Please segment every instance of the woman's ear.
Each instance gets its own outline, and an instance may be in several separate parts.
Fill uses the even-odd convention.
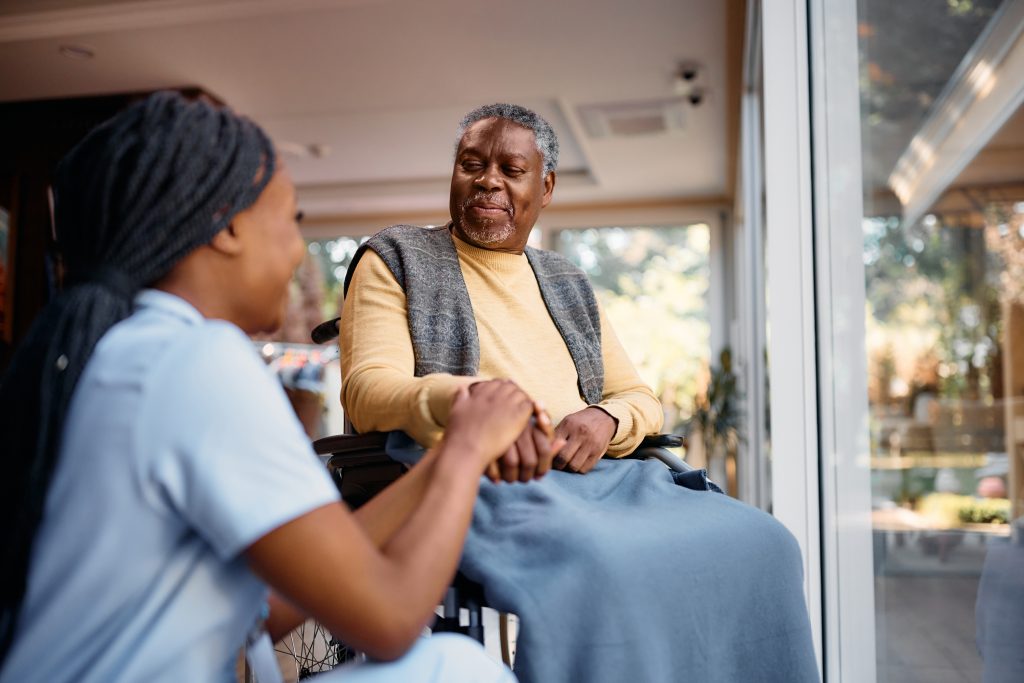
[[[210,247],[226,255],[236,255],[242,251],[242,242],[239,238],[233,222],[231,223],[216,234],[209,243]]]

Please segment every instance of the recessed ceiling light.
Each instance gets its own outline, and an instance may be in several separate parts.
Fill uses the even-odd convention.
[[[73,59],[82,60],[92,59],[95,55],[92,49],[82,45],[68,44],[64,44],[59,47],[59,52],[62,56]]]

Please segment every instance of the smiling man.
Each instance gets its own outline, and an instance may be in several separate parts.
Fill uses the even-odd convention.
[[[633,451],[646,434],[659,431],[663,421],[660,404],[639,377],[602,312],[583,273],[559,255],[526,247],[541,210],[550,204],[556,181],[558,141],[548,123],[531,111],[512,105],[490,105],[470,112],[460,124],[450,192],[451,223],[440,228],[392,227],[375,236],[357,253],[350,272],[341,325],[343,401],[353,423],[359,431],[405,431],[422,445],[431,446],[442,435],[452,397],[459,386],[508,377],[547,406],[556,424],[555,436],[567,441],[552,464],[556,468],[586,474],[603,455],[620,456]],[[529,481],[536,470],[551,466],[537,455],[549,451],[545,435],[537,429],[525,433],[491,473],[492,478]]]
[[[529,424],[489,472],[491,479],[526,482],[552,468],[543,481],[513,486],[482,483],[460,568],[465,575],[483,585],[491,607],[521,616],[514,672],[525,682],[556,681],[773,681],[795,683],[818,680],[802,589],[800,552],[793,537],[773,518],[723,495],[690,488],[661,464],[619,459],[662,425],[661,405],[637,374],[601,310],[584,274],[560,255],[527,246],[529,234],[555,191],[558,143],[548,122],[521,106],[497,104],[469,112],[459,126],[450,193],[451,222],[438,228],[395,226],[381,231],[359,249],[350,268],[340,327],[344,405],[358,431],[403,431],[425,447],[437,442],[446,427],[451,396],[460,387],[483,392],[491,380],[510,379],[547,408],[555,425],[553,433]]]
[[[463,241],[486,248],[513,253],[522,253],[532,228],[541,211],[551,200],[556,178],[554,170],[547,168],[542,151],[535,142],[534,131],[503,118],[489,118],[475,122],[465,130],[457,150],[450,197],[450,210],[453,218],[452,229]]]

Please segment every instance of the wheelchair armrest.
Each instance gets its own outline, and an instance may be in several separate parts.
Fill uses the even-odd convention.
[[[316,453],[320,455],[339,454],[369,450],[384,451],[387,439],[387,432],[369,432],[364,434],[340,434],[323,437],[314,441],[313,446]]]
[[[673,471],[680,472],[686,472],[696,469],[666,449],[661,447],[640,445],[632,454],[626,457],[632,458],[645,459],[658,459]]]
[[[393,462],[387,455],[385,449],[387,434],[382,432],[370,432],[365,434],[351,435],[345,434],[323,437],[313,442],[314,449],[317,454],[323,456],[329,456],[328,467],[333,470],[339,467],[389,463]]]
[[[644,437],[639,448],[652,447],[668,448],[687,447],[687,440],[685,436],[674,434],[649,434]]]
[[[405,467],[388,456],[385,449],[387,434],[378,432],[355,435],[342,434],[321,438],[313,442],[315,452],[326,460],[326,466],[345,503],[353,510],[358,508],[404,473]]]
[[[673,434],[651,434],[645,436],[641,443],[627,458],[638,459],[658,459],[673,471],[684,472],[695,469],[680,458],[666,449],[676,447],[686,447],[686,440],[684,436]]]

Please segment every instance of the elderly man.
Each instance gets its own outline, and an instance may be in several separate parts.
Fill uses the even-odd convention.
[[[341,325],[344,374],[344,405],[359,431],[402,429],[423,445],[433,445],[442,434],[452,396],[458,387],[488,378],[512,378],[558,419],[556,435],[568,440],[554,466],[587,473],[605,453],[615,456],[632,452],[646,433],[658,432],[662,425],[662,409],[650,389],[642,382],[598,306],[584,276],[556,254],[524,249],[541,210],[551,201],[556,179],[557,139],[543,120],[525,113],[517,115],[543,130],[539,136],[516,119],[489,115],[488,109],[476,112],[464,122],[452,178],[450,205],[453,223],[432,232],[397,228],[380,235],[357,258]],[[526,433],[501,464],[503,478],[528,480],[538,461],[533,441]],[[419,358],[426,372],[416,372],[416,338],[410,340],[410,323],[413,337],[423,337],[421,348],[458,345],[468,356],[451,366],[438,367],[436,359]],[[425,240],[440,246],[429,260],[410,261],[403,248],[406,240]],[[408,279],[427,280],[442,274],[450,277],[439,302],[433,286],[425,297],[418,289],[409,294]],[[410,263],[401,284],[385,259]],[[407,295],[421,301],[406,317]],[[513,107],[495,107],[493,111],[516,115]],[[460,269],[464,283],[455,281],[451,266]],[[479,360],[469,358],[470,346],[479,347]]]
[[[540,483],[518,486],[483,484],[462,561],[462,572],[483,584],[491,605],[522,617],[515,671],[523,681],[671,681],[804,681],[817,679],[800,576],[799,550],[791,536],[772,518],[722,495],[686,489],[661,464],[605,458],[627,454],[662,425],[662,410],[650,389],[642,383],[599,307],[585,275],[559,255],[525,246],[541,211],[550,203],[556,183],[557,139],[545,120],[523,107],[499,104],[470,111],[459,127],[450,194],[451,223],[438,229],[396,225],[377,234],[358,250],[349,272],[341,322],[343,403],[359,431],[403,431],[424,446],[435,444],[444,431],[452,396],[461,386],[479,387],[491,379],[511,379],[547,408],[556,424],[553,437],[529,425],[489,475],[494,479],[526,481],[553,466],[555,470]],[[557,448],[553,463],[540,455]]]

